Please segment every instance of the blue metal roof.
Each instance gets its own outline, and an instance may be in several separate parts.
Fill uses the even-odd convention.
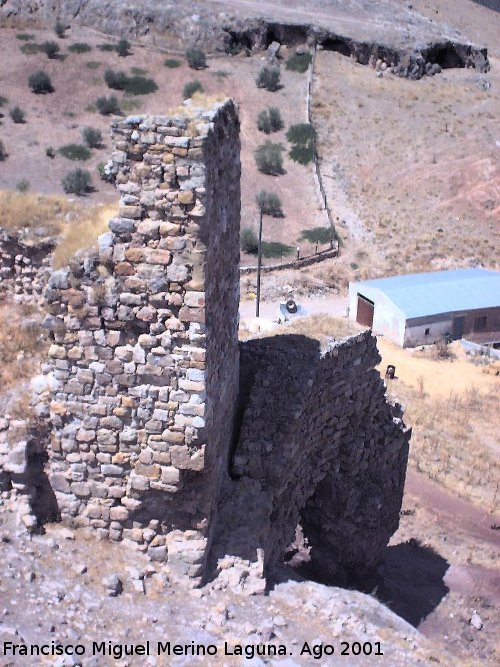
[[[443,313],[495,307],[500,306],[500,272],[478,268],[401,275],[378,279],[363,281],[354,284],[362,294],[363,286],[379,290],[403,312],[407,319],[415,318]]]

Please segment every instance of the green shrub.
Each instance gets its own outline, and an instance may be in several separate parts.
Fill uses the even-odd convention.
[[[275,132],[280,130],[284,127],[284,123],[281,116],[280,110],[276,107],[269,107],[268,112],[269,110],[269,116],[271,124],[272,131]]]
[[[304,230],[300,234],[299,240],[307,241],[313,244],[329,244],[333,242],[337,237],[336,231],[334,227],[328,227],[321,226],[310,229]]]
[[[63,189],[67,193],[72,193],[80,196],[85,194],[91,186],[91,175],[87,170],[77,169],[76,170],[69,172],[61,181]]]
[[[264,174],[273,175],[277,175],[283,173],[283,162],[282,155],[283,149],[282,145],[266,141],[265,143],[257,147],[255,154],[255,158],[258,169]]]
[[[104,44],[100,44],[96,47],[103,52],[111,52],[116,50],[116,48],[114,44],[106,43],[102,43]]]
[[[79,42],[71,44],[68,48],[68,51],[79,54],[91,52],[92,48],[89,44],[80,42]]]
[[[297,162],[304,165],[310,163],[314,158],[314,141],[316,137],[316,132],[313,126],[308,123],[302,123],[291,126],[287,132],[286,136],[289,141],[294,144],[289,154],[292,159]]]
[[[133,67],[131,68],[131,72],[133,75],[140,76],[146,76],[148,72],[144,69],[139,67]]]
[[[86,67],[92,70],[97,69],[100,67],[101,63],[98,61],[90,61],[86,62]]]
[[[56,59],[58,55],[59,51],[59,46],[56,42],[48,41],[40,44],[39,49],[46,54],[49,59]]]
[[[166,60],[165,58],[164,64],[165,66],[172,69],[180,67],[181,63],[179,60],[171,58],[167,58]]]
[[[299,144],[306,144],[316,138],[316,132],[314,128],[311,124],[307,123],[301,123],[290,126],[290,127],[286,134],[287,139],[292,143]]]
[[[55,157],[56,153],[54,148],[50,146],[48,147],[47,147],[45,152],[46,156],[52,159]]]
[[[108,68],[105,72],[104,77],[105,81],[109,88],[117,90],[122,90],[125,88],[128,78],[126,74],[122,71],[116,71]]]
[[[68,159],[73,160],[79,160],[83,161],[88,160],[91,156],[91,152],[86,146],[79,144],[68,144],[59,148],[58,152],[62,155]]]
[[[224,79],[228,77],[230,74],[231,73],[224,70],[216,70],[218,71],[212,72],[212,75],[220,79]]]
[[[25,115],[21,108],[18,106],[16,106],[10,110],[9,114],[14,123],[24,123],[25,121]]]
[[[54,91],[50,78],[46,72],[40,70],[32,74],[31,74],[28,81],[30,89],[37,94],[41,94],[50,93]]]
[[[312,60],[312,54],[308,52],[305,53],[295,54],[289,57],[286,62],[286,69],[302,73],[306,72]]]
[[[280,258],[284,256],[292,254],[294,250],[293,247],[279,242],[273,241],[275,242],[262,242],[262,253],[263,257],[268,258]]]
[[[5,106],[3,105],[7,104],[8,100],[7,98],[1,95],[0,96],[0,107]]]
[[[96,99],[96,106],[100,113],[103,115],[119,114],[120,112],[119,104],[117,98],[114,96],[107,97],[103,96]]]
[[[0,161],[4,161],[7,156],[7,153],[3,142],[0,138]]]
[[[153,93],[157,91],[158,87],[155,81],[151,79],[140,76],[133,76],[126,79],[125,87],[124,88],[125,92],[131,95],[144,95]]]
[[[269,91],[273,92],[277,91],[280,87],[280,71],[279,67],[265,66],[260,70],[256,80],[257,87],[264,88]]]
[[[117,52],[119,56],[124,57],[128,56],[130,53],[130,43],[125,39],[120,39],[116,45],[116,52]]]
[[[54,30],[57,36],[61,39],[65,37],[66,26],[61,21],[57,21],[54,27]]]
[[[254,255],[258,253],[258,238],[254,231],[250,228],[246,228],[241,231],[240,239],[240,243],[241,249],[245,252],[249,254],[254,254]]]
[[[19,192],[23,193],[27,192],[30,188],[30,182],[26,179],[21,179],[16,185],[16,190]]]
[[[204,69],[206,66],[206,57],[204,52],[200,49],[196,47],[193,47],[186,50],[186,58],[188,62],[189,67],[195,69]]]
[[[276,218],[280,217],[284,217],[281,200],[279,196],[275,193],[262,190],[256,195],[256,201],[259,211],[264,215],[268,215]]]
[[[26,55],[32,55],[37,54],[41,50],[40,45],[39,45],[35,43],[24,43],[20,48],[21,52]]]
[[[90,148],[97,148],[101,145],[102,139],[102,134],[100,130],[95,128],[87,127],[82,130],[82,136],[86,144]]]
[[[33,34],[23,33],[18,33],[17,35],[16,33],[16,38],[21,41],[29,41],[35,38]]]
[[[306,145],[295,144],[291,149],[289,153],[290,158],[296,162],[305,165],[312,161],[314,158],[314,150],[313,145],[310,143]]]
[[[270,134],[272,130],[271,129],[271,124],[268,111],[264,110],[259,113],[257,121],[257,126],[259,131],[263,132],[266,134]]]
[[[195,80],[186,83],[184,87],[183,92],[184,99],[191,98],[195,92],[203,92],[203,87],[200,81]]]
[[[259,130],[267,134],[281,130],[284,126],[280,111],[277,107],[270,107],[266,110],[259,112],[257,124]]]

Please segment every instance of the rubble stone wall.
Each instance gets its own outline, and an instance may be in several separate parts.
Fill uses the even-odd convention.
[[[250,563],[249,571],[241,568],[242,579],[236,583],[242,587],[255,585],[248,576],[255,570],[270,574],[282,561],[285,550],[294,540],[299,522],[311,547],[311,561],[320,563],[323,571],[361,574],[375,565],[398,523],[404,484],[410,432],[402,423],[399,406],[391,406],[386,400],[384,383],[374,367],[380,361],[375,338],[368,331],[332,344],[323,352],[318,341],[298,335],[280,336],[245,342],[241,347],[241,429],[233,460],[231,481],[223,500],[228,519],[221,522],[214,558]]]
[[[50,263],[56,240],[48,237],[40,238],[29,229],[9,230],[0,227],[0,300],[8,296],[13,297],[19,301],[40,300],[50,272]]]
[[[63,519],[75,526],[87,526],[114,540],[130,540],[156,560],[168,559],[171,572],[196,578],[202,573],[217,489],[227,471],[233,419],[238,393],[239,214],[240,200],[239,124],[235,106],[229,101],[209,111],[186,112],[172,117],[130,117],[114,124],[112,134],[115,151],[111,159],[121,197],[119,216],[109,222],[110,231],[99,238],[99,253],[51,275],[46,293],[50,314],[45,323],[53,341],[49,351],[50,363],[44,369],[53,386],[48,407],[53,436],[50,451],[50,481]],[[39,416],[47,416],[42,401],[38,407]]]
[[[220,570],[233,586],[254,594],[265,589],[265,578],[281,562],[300,522],[312,547],[312,560],[324,558],[344,569],[361,570],[373,566],[398,523],[409,439],[397,409],[387,404],[383,383],[374,367],[380,359],[369,331],[322,348],[316,339],[290,335],[238,343],[240,175],[238,114],[230,99],[207,109],[193,101],[172,116],[133,116],[113,123],[112,136],[115,149],[108,167],[121,194],[119,217],[112,219],[96,251],[51,274],[44,296],[49,312],[44,324],[51,338],[48,361],[34,382],[34,413],[40,424],[31,426],[30,437],[12,459],[6,450],[4,485],[15,484],[14,474],[28,474],[18,492],[30,495],[31,511],[26,521],[33,527],[40,517],[60,515],[66,523],[136,547],[156,561],[166,562],[171,577],[198,583]],[[45,432],[50,434],[47,464],[41,443]],[[48,476],[40,485],[31,472]]]

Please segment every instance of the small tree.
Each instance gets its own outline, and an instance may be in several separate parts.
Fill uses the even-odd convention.
[[[41,94],[50,93],[54,91],[50,78],[46,72],[40,70],[30,75],[28,83],[32,91],[37,94]]]
[[[39,48],[47,55],[49,59],[56,59],[60,50],[59,46],[56,42],[48,41],[41,44]]]
[[[280,111],[277,107],[270,107],[266,110],[259,112],[257,124],[259,130],[267,134],[281,130],[284,126]]]
[[[299,123],[301,124],[292,125],[287,132],[286,136],[289,141],[294,144],[291,149],[289,155],[295,161],[301,164],[305,165],[314,159],[314,144],[316,136],[315,128],[310,123]]]
[[[195,92],[203,92],[203,87],[200,81],[195,80],[189,82],[185,84],[183,91],[184,99],[191,98]]]
[[[272,130],[271,129],[271,122],[269,116],[268,110],[264,110],[259,113],[257,121],[257,126],[259,131],[263,132],[266,134],[270,134]]]
[[[290,126],[286,134],[287,139],[292,143],[304,145],[316,138],[316,132],[314,128],[311,124],[307,123],[301,123]]]
[[[70,172],[62,179],[62,184],[63,188],[66,193],[72,193],[81,196],[87,192],[91,185],[91,175],[87,170],[77,169]]]
[[[128,56],[130,53],[130,43],[125,39],[120,39],[117,44],[116,46],[116,50],[119,56],[124,57]]]
[[[262,215],[268,215],[275,218],[284,217],[281,200],[279,196],[275,193],[262,190],[256,195],[256,201],[258,208]]]
[[[7,153],[3,142],[0,138],[0,161],[4,161],[7,156]]]
[[[284,126],[284,122],[283,122],[279,108],[275,107],[269,107],[268,111],[272,130],[274,132],[281,130]]]
[[[25,115],[21,108],[18,106],[16,106],[10,110],[9,114],[14,123],[19,124],[24,123],[25,121]]]
[[[257,87],[264,88],[269,91],[273,92],[277,91],[280,87],[280,71],[279,67],[263,66],[260,71],[256,79]]]
[[[106,97],[104,96],[100,97],[96,100],[96,105],[99,111],[103,115],[107,115],[116,114],[120,113],[119,103],[115,96]]]
[[[267,141],[258,147],[255,152],[255,158],[258,169],[264,174],[273,175],[277,175],[283,173],[283,160],[282,155],[283,149],[282,145]]]
[[[65,37],[65,33],[66,27],[61,21],[57,21],[54,27],[54,30],[57,36],[61,39]]]
[[[204,69],[206,66],[206,57],[204,52],[200,49],[196,47],[193,47],[186,50],[186,56],[188,63],[189,67],[193,69]]]
[[[309,229],[303,230],[298,240],[304,240],[314,244],[328,244],[332,245],[337,236],[336,230],[333,226],[327,227],[322,226]]]
[[[306,72],[312,60],[312,54],[308,52],[303,52],[305,53],[294,54],[287,59],[286,64],[286,69],[302,73]]]
[[[101,145],[102,139],[102,134],[100,130],[95,128],[87,127],[82,130],[82,136],[84,140],[88,147],[93,148],[97,148]]]
[[[105,81],[109,88],[117,90],[123,90],[127,83],[128,78],[126,74],[122,71],[116,71],[108,68],[105,72],[104,77]]]
[[[255,255],[258,251],[258,240],[257,236],[253,230],[249,228],[246,228],[242,230],[240,237],[240,241],[241,249],[246,253]]]

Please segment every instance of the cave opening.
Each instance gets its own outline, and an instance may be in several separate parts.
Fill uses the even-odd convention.
[[[332,51],[340,53],[340,54],[348,57],[353,54],[353,50],[352,45],[348,40],[338,37],[329,37],[322,42],[321,41],[321,45],[324,50]]]
[[[288,47],[294,47],[303,44],[307,41],[308,34],[308,30],[307,26],[301,25],[287,25],[272,23],[270,23],[267,27],[264,44],[266,49],[272,42],[277,42]]]
[[[425,55],[427,61],[431,63],[437,63],[442,69],[457,68],[464,68],[466,64],[464,56],[460,53],[454,44],[449,43],[447,44],[443,44],[437,45],[429,49]]]

